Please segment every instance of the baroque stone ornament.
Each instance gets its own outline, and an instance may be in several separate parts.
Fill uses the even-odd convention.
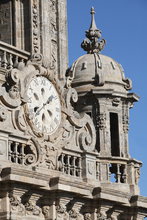
[[[66,206],[62,204],[60,204],[56,207],[56,211],[57,215],[56,213],[57,217],[57,220],[60,219],[58,220],[63,219],[64,220],[69,219],[69,214],[68,214]]]
[[[31,215],[40,216],[42,212],[40,207],[37,206],[34,201],[30,201],[25,204],[26,213],[27,215]]]
[[[91,214],[89,213],[85,213],[84,216],[84,220],[92,220]]]
[[[103,49],[106,42],[104,39],[103,39],[99,41],[99,38],[101,38],[101,32],[97,27],[95,21],[94,15],[95,13],[94,8],[91,8],[91,14],[92,18],[90,27],[88,31],[86,31],[86,36],[87,38],[82,42],[81,47],[86,51],[88,52],[86,53],[98,53]]]
[[[10,199],[9,197],[11,206],[11,211],[14,212],[18,213],[20,215],[24,215],[25,213],[25,208],[23,204],[22,205],[21,200],[18,196],[12,195],[11,197],[10,195]]]
[[[97,126],[100,130],[104,130],[106,126],[106,114],[105,113],[101,113],[101,115],[100,113],[97,119]]]
[[[50,217],[50,207],[48,206],[43,206],[42,208],[42,212],[45,217],[45,219],[49,219]]]
[[[39,21],[38,23],[39,15],[38,17],[39,13],[39,7],[38,2],[37,0],[33,0],[32,7],[32,19],[33,17],[32,22],[33,30],[33,34],[32,39],[33,37],[33,53],[38,53],[39,51]]]
[[[78,209],[74,208],[72,208],[69,212],[69,216],[71,220],[73,219],[74,220],[84,220],[84,218],[82,214],[80,213]]]
[[[74,104],[77,102],[78,98],[76,90],[70,87],[63,87],[57,78],[53,71],[51,71],[47,62],[41,55],[36,53],[32,55],[31,59],[25,64],[18,64],[18,67],[13,69],[6,75],[5,82],[1,88],[1,94],[0,98],[4,107],[2,107],[1,117],[1,121],[5,121],[5,112],[7,112],[7,108],[9,108],[10,116],[14,132],[18,131],[27,141],[24,143],[10,141],[9,146],[9,157],[12,162],[18,161],[17,162],[26,166],[37,166],[53,170],[58,170],[58,159],[61,154],[61,149],[71,149],[74,145],[74,150],[93,152],[95,149],[96,138],[94,125],[90,117],[86,114],[80,114],[74,110]],[[81,171],[79,159],[77,159],[78,167],[75,172],[78,177]],[[17,152],[18,147],[24,153],[22,154]],[[17,87],[17,91],[13,90]]]

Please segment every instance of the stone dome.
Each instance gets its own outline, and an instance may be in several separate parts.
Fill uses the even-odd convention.
[[[123,69],[121,65],[111,58],[107,56],[100,54],[94,53],[92,54],[86,54],[78,58],[73,64],[70,70],[70,73],[71,71],[73,76],[73,80],[72,84],[74,88],[77,88],[77,90],[82,90],[88,91],[92,89],[97,89],[101,90],[105,89],[109,89],[121,92],[127,92],[125,91],[131,89],[131,82],[130,80],[125,78]]]
[[[102,93],[106,92],[109,90],[121,93],[125,93],[128,91],[127,90],[131,89],[131,82],[129,79],[125,78],[123,69],[121,65],[111,58],[107,56],[100,54],[100,52],[104,47],[106,42],[104,39],[100,39],[101,37],[101,31],[97,28],[94,16],[95,12],[93,7],[91,10],[91,24],[89,30],[86,31],[86,37],[82,43],[81,46],[87,53],[79,58],[74,62],[72,66],[69,70],[67,74],[67,79],[68,83],[72,83],[73,87],[76,88],[78,92],[87,92],[93,90],[97,90],[100,94],[100,90],[102,90]]]

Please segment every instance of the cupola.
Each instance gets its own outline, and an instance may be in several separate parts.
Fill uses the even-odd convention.
[[[79,113],[86,112],[92,118],[95,125],[96,130],[97,134],[97,139],[96,148],[100,156],[105,157],[110,157],[129,158],[128,139],[129,115],[129,110],[132,106],[133,102],[138,101],[138,96],[133,93],[129,93],[129,91],[132,87],[132,83],[130,79],[126,78],[125,77],[124,71],[121,65],[110,57],[100,54],[106,43],[105,39],[101,39],[101,31],[97,28],[94,15],[95,15],[94,7],[91,10],[91,24],[89,30],[86,31],[86,39],[82,42],[81,46],[87,53],[76,60],[72,65],[67,74],[68,83],[72,85],[78,92],[79,100],[76,108]]]

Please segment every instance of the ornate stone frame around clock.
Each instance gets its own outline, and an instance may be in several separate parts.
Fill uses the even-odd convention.
[[[49,168],[56,169],[58,165],[57,164],[57,159],[63,149],[69,150],[73,150],[79,152],[95,152],[95,144],[96,140],[95,129],[92,120],[89,116],[85,114],[81,115],[75,111],[73,103],[77,102],[78,98],[77,92],[67,84],[63,86],[54,72],[50,70],[47,60],[42,58],[42,55],[36,54],[25,64],[20,61],[17,67],[7,72],[5,79],[5,81],[1,87],[0,92],[0,97],[4,110],[8,110],[11,114],[11,118],[12,122],[14,128],[11,133],[19,134],[19,136],[26,137],[31,148],[32,154],[28,156],[30,157],[29,164],[32,166],[46,163]],[[43,76],[50,80],[55,87],[59,95],[60,99],[62,115],[62,122],[57,130],[54,134],[50,135],[41,135],[33,130],[28,122],[28,119],[26,115],[25,108],[27,101],[26,93],[27,87],[32,78],[38,76]]]

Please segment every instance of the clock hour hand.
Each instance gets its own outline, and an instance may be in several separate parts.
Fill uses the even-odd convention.
[[[40,109],[39,107],[35,113],[35,117],[37,115],[39,115],[40,111],[44,108],[44,104]]]
[[[50,103],[54,98],[54,97],[55,96],[51,95],[46,102],[47,103],[44,103],[42,107],[37,109],[36,114],[34,115],[38,115],[40,112],[45,106],[46,105]]]

